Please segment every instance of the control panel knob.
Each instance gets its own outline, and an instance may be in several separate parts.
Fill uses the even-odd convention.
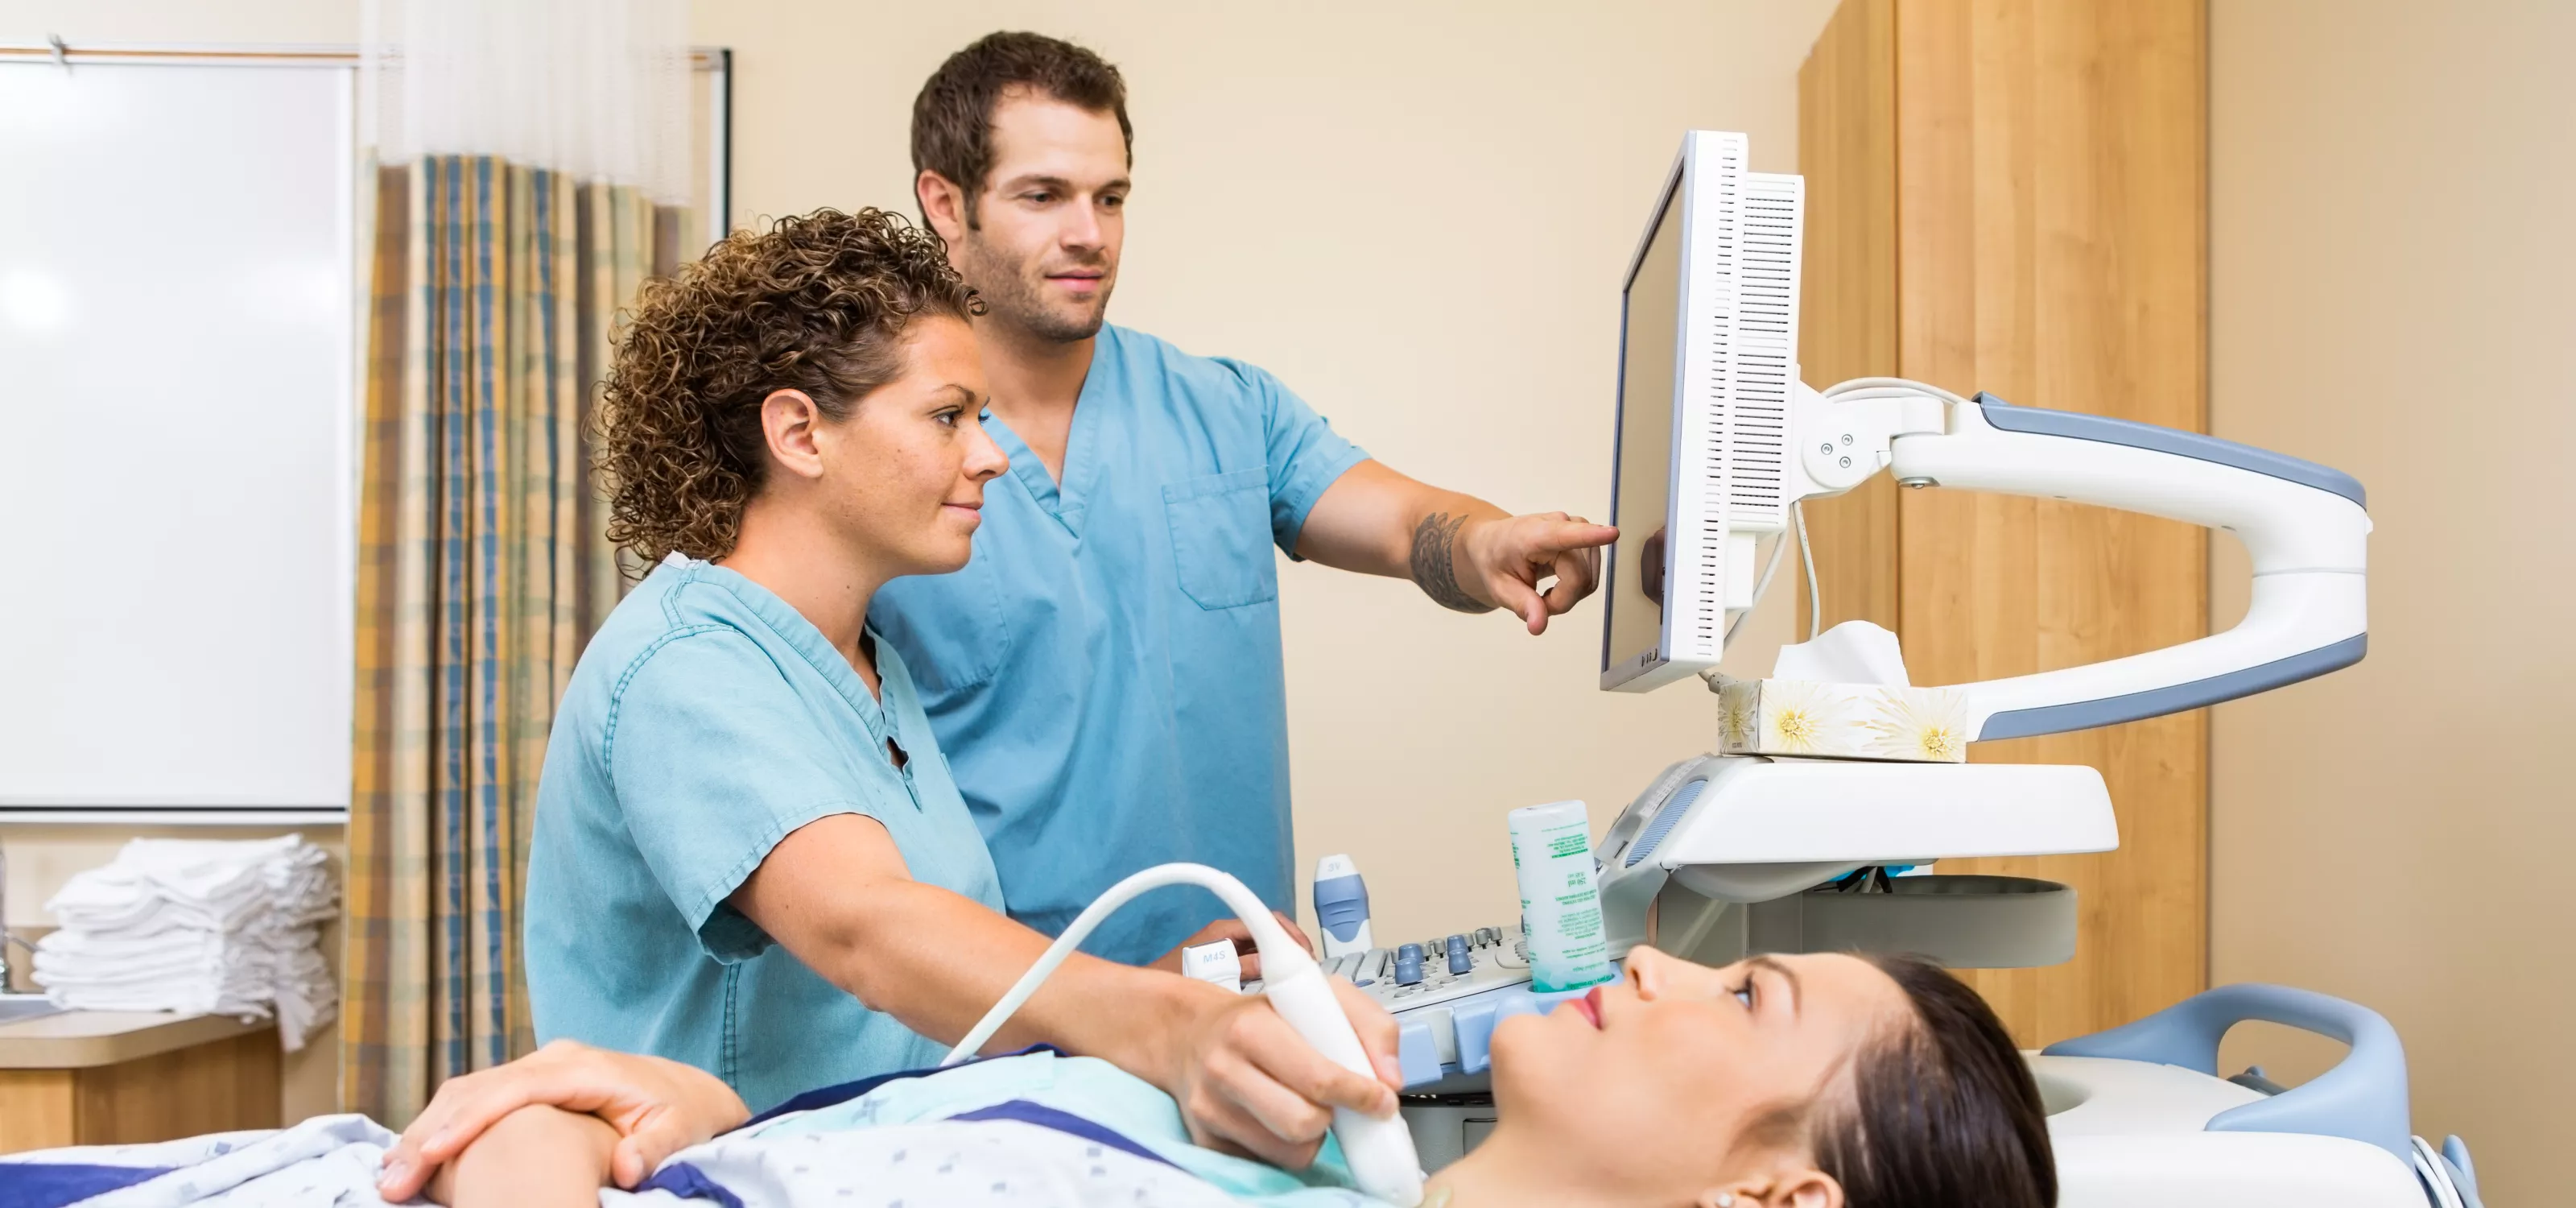
[[[1466,976],[1472,969],[1472,959],[1467,938],[1464,934],[1451,934],[1445,941],[1448,970],[1452,975]]]
[[[1420,983],[1424,978],[1424,952],[1421,944],[1407,943],[1398,948],[1395,959],[1395,980],[1398,985],[1408,986]]]

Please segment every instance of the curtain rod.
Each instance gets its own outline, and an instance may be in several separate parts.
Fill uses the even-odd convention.
[[[164,63],[182,61],[211,62],[227,65],[282,65],[299,63],[320,66],[357,65],[361,48],[352,44],[103,43],[91,45],[70,45],[57,38],[47,43],[0,43],[0,63],[15,62],[59,63],[67,67],[79,63]],[[707,72],[722,65],[726,49],[714,47],[691,47],[692,69]]]

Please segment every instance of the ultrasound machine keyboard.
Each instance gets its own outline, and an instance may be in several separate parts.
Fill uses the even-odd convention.
[[[1424,942],[1324,958],[1323,971],[1353,983],[1388,1008],[1399,1024],[1399,1059],[1408,1092],[1438,1089],[1434,1084],[1480,1081],[1488,1066],[1490,1038],[1495,1024],[1516,1014],[1541,1013],[1580,993],[1537,994],[1531,990],[1526,945],[1518,927],[1488,927]]]
[[[1541,994],[1532,989],[1526,941],[1519,926],[1485,927],[1423,941],[1323,956],[1318,962],[1324,974],[1348,981],[1384,1005],[1399,1024],[1399,1060],[1407,1093],[1480,1089],[1490,1062],[1490,1038],[1496,1023],[1519,1014],[1540,1014],[1586,991],[1576,990]],[[1317,903],[1318,916],[1347,940],[1366,923],[1366,894],[1346,856],[1336,856],[1339,897]],[[1259,992],[1258,979],[1239,983],[1243,993]]]

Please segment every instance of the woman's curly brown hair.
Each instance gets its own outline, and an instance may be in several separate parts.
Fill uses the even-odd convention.
[[[843,420],[865,395],[901,375],[904,327],[916,315],[978,315],[982,305],[948,264],[942,240],[899,216],[869,207],[851,215],[830,209],[778,220],[768,231],[739,230],[673,276],[647,281],[621,333],[596,420],[597,465],[609,497],[608,538],[647,568],[674,550],[694,558],[722,558],[735,546],[744,507],[762,483],[768,456],[759,412],[767,395],[785,389],[802,390],[833,421]]]

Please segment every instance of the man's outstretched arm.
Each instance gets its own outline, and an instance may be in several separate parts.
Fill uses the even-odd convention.
[[[1617,530],[1559,512],[1514,517],[1481,499],[1418,482],[1372,459],[1358,463],[1325,490],[1307,516],[1295,549],[1299,556],[1340,569],[1411,579],[1437,604],[1468,613],[1504,607],[1520,618],[1533,635],[1544,632],[1550,616],[1564,613],[1596,588],[1600,547],[1617,538]],[[1552,577],[1555,582],[1542,593],[1539,586]]]

